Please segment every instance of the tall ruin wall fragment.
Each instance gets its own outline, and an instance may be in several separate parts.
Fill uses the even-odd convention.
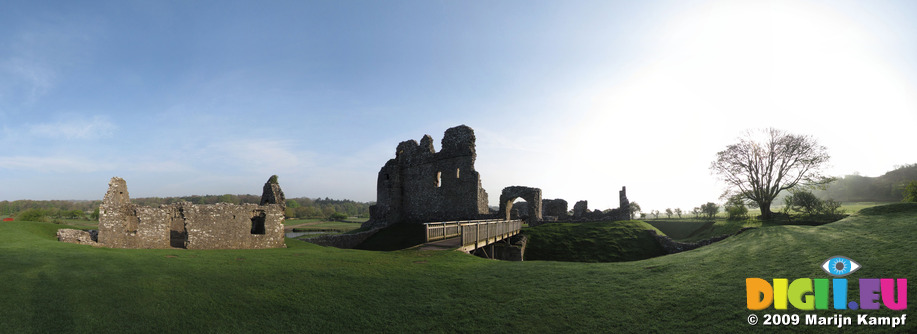
[[[476,158],[474,132],[472,128],[462,125],[446,130],[441,143],[441,151],[435,152],[432,136],[425,135],[419,143],[414,140],[403,141],[397,146],[395,158],[388,161],[380,170],[377,181],[377,203],[370,208],[371,219],[364,225],[371,227],[381,227],[396,223],[419,223],[437,221],[464,220],[476,219],[489,213],[487,192],[482,188],[480,176],[473,166]]]

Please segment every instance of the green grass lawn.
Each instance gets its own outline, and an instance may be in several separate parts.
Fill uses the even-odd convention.
[[[512,332],[531,333],[554,332],[768,332],[781,329],[808,332],[838,332],[836,327],[768,327],[747,325],[748,314],[783,313],[771,310],[751,312],[745,308],[745,278],[827,278],[818,266],[829,257],[842,254],[860,263],[862,268],[847,278],[917,278],[917,207],[910,205],[871,215],[860,215],[822,226],[767,226],[691,251],[638,261],[611,263],[581,263],[542,261],[508,262],[483,259],[458,252],[413,250],[381,252],[328,248],[288,239],[288,248],[261,250],[139,250],[99,248],[56,242],[54,232],[62,225],[24,222],[0,223],[0,331],[14,333],[90,332],[94,333],[163,332],[258,333],[279,332]],[[915,332],[917,319],[910,319],[904,327],[845,327],[843,332]],[[821,316],[856,315],[862,311],[814,311]],[[899,316],[902,312],[883,310],[865,312],[873,316]],[[849,296],[859,296],[854,281]],[[908,293],[913,298],[916,284],[911,284]],[[787,310],[802,315],[810,312]]]

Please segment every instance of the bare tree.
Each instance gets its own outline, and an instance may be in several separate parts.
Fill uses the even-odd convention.
[[[717,153],[717,158],[711,165],[710,170],[730,186],[723,195],[727,198],[736,194],[756,203],[760,208],[762,217],[766,219],[772,216],[770,206],[775,197],[782,191],[790,189],[798,185],[814,185],[826,183],[832,179],[822,176],[821,170],[830,158],[825,147],[820,145],[810,136],[796,135],[771,128],[757,131],[749,131],[744,138],[740,138],[738,143],[727,146],[726,150]]]

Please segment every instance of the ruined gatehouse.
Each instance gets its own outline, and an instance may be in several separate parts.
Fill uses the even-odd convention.
[[[397,146],[395,158],[388,161],[380,170],[377,181],[377,203],[370,208],[371,219],[363,225],[371,228],[381,227],[396,223],[416,223],[423,222],[478,219],[482,216],[490,213],[488,205],[488,195],[481,185],[481,179],[474,167],[476,157],[474,132],[472,128],[462,125],[446,130],[441,143],[441,150],[436,152],[433,145],[433,138],[426,134],[420,141],[410,140],[402,142]]]
[[[85,244],[93,244],[115,248],[176,248],[199,249],[248,249],[285,247],[284,238],[284,195],[276,179],[273,175],[264,186],[260,204],[233,204],[221,203],[209,205],[201,205],[185,202],[163,205],[157,208],[131,204],[125,180],[118,177],[112,178],[100,209],[99,228],[96,236],[89,232],[74,230],[59,230],[58,237],[61,241]]]

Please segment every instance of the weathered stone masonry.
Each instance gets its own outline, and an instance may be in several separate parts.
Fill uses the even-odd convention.
[[[505,220],[511,220],[511,210],[514,203],[515,199],[520,198],[524,199],[527,204],[525,207],[528,212],[526,216],[526,223],[531,224],[542,221],[542,194],[541,189],[521,186],[511,186],[503,189],[500,199],[500,206],[499,211]]]
[[[155,208],[130,203],[126,182],[115,176],[109,183],[109,189],[100,208],[100,217],[97,243],[103,246],[117,248],[163,248],[218,249],[271,248],[284,247],[284,195],[278,184],[272,182],[273,178],[264,186],[261,204],[229,204],[197,205],[186,202],[165,205]],[[57,233],[61,241],[91,244],[83,234],[65,231]]]
[[[395,158],[388,161],[379,172],[377,182],[377,203],[370,208],[371,219],[363,226],[382,227],[395,223],[417,223],[439,221],[478,219],[482,215],[489,214],[488,199],[486,191],[482,188],[479,173],[473,168],[476,157],[474,130],[467,126],[462,125],[446,130],[442,140],[440,152],[435,152],[432,136],[424,135],[419,144],[414,140],[401,142],[397,147]]]

